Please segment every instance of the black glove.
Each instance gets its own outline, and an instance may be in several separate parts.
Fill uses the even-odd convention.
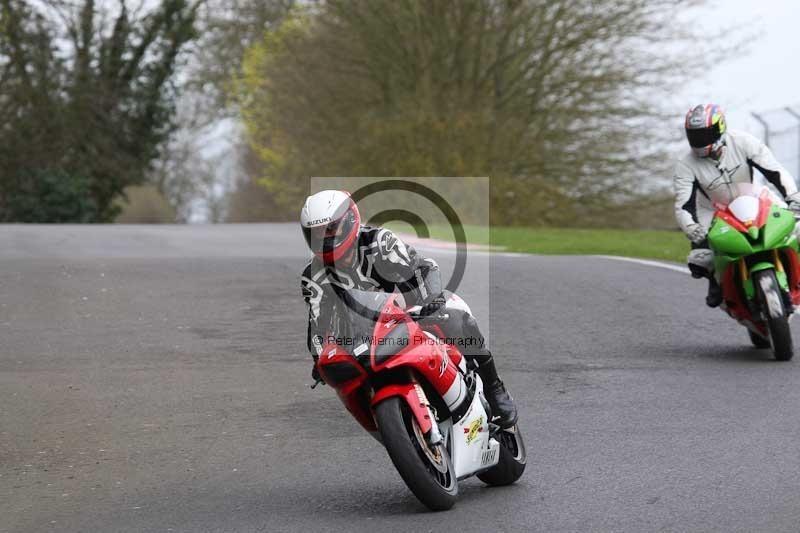
[[[419,312],[420,316],[429,316],[435,313],[440,309],[446,305],[447,299],[443,293],[440,293],[431,299],[425,304],[424,304]]]

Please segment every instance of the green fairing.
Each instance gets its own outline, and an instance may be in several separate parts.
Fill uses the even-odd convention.
[[[787,274],[784,272],[776,272],[777,279],[779,284],[784,291],[789,291],[788,278]]]
[[[767,220],[767,224],[763,227],[764,241],[764,249],[772,249],[782,246],[786,237],[792,233],[795,225],[795,219],[793,213],[787,210],[773,206]]]
[[[713,223],[708,235],[709,243],[711,247],[719,257],[722,255],[730,256],[732,260],[736,260],[741,256],[753,254],[755,249],[746,236],[721,219],[716,218]]]
[[[761,252],[775,249],[790,248],[798,253],[798,243],[797,238],[793,233],[795,223],[794,214],[773,204],[765,224],[761,229],[749,228],[748,233],[741,233],[721,219],[715,217],[708,235],[709,245],[715,253],[715,275],[720,280],[726,269],[741,258]],[[759,262],[748,269],[750,274],[757,271],[776,267],[770,262]],[[747,298],[752,299],[755,293],[752,282],[749,278],[743,284]],[[776,272],[778,281],[783,290],[788,290],[788,283],[786,273]]]

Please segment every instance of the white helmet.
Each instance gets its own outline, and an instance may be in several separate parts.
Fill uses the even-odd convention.
[[[356,245],[360,224],[360,214],[355,203],[347,192],[336,190],[324,190],[308,197],[301,211],[300,220],[304,237],[311,251],[326,263],[335,262],[344,256]]]

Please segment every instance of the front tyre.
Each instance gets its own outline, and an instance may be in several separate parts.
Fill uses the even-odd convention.
[[[494,437],[500,443],[498,464],[487,470],[476,475],[480,480],[491,486],[497,486],[510,485],[519,479],[525,470],[526,462],[526,451],[522,435],[517,424],[510,428],[498,430]]]
[[[780,288],[773,270],[769,269],[756,272],[753,276],[753,280],[767,325],[773,352],[775,359],[779,361],[790,361],[793,356],[793,342]]]
[[[383,443],[393,463],[406,484],[412,492],[425,506],[434,511],[450,509],[454,505],[458,491],[458,486],[452,462],[446,448],[442,445],[431,447],[422,434],[418,424],[406,402],[398,397],[391,397],[378,404],[375,409],[376,418]]]

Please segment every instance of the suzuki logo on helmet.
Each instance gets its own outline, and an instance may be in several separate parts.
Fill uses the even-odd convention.
[[[322,218],[310,221],[309,221],[305,224],[310,227],[313,226],[319,225],[330,222],[331,218],[329,217],[324,217],[326,218]]]

